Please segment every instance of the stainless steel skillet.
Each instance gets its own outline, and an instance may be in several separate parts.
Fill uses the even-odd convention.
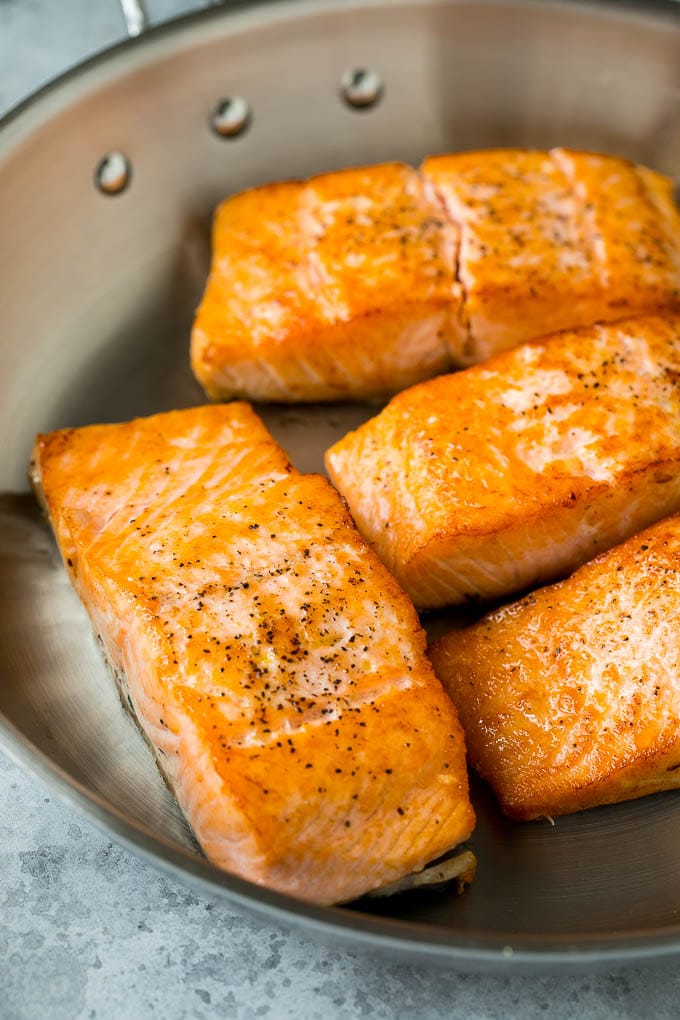
[[[427,152],[503,144],[600,148],[631,156],[680,177],[680,10],[672,3],[585,3],[542,0],[417,0],[363,3],[348,0],[301,2],[221,8],[174,22],[91,61],[24,104],[0,126],[0,432],[0,743],[116,837],[215,896],[225,896],[266,917],[360,949],[469,969],[526,970],[580,968],[680,954],[680,798],[672,794],[546,823],[515,825],[504,820],[481,784],[473,793],[480,820],[472,843],[481,863],[475,884],[465,896],[431,893],[331,910],[310,908],[213,870],[197,853],[143,743],[124,714],[26,487],[25,469],[33,434],[39,429],[127,417],[202,400],[187,367],[189,322],[207,269],[209,213],[225,193],[268,180],[396,157],[416,162]],[[321,451],[339,434],[371,412],[366,407],[264,408],[265,418],[303,470],[319,468]]]

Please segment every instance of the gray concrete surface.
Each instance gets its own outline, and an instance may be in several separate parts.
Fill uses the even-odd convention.
[[[629,1017],[668,1019],[680,1016],[680,964],[666,965],[657,971],[630,969],[624,973],[538,979],[449,974],[387,964],[315,944],[255,922],[168,879],[117,846],[0,755],[0,1020],[132,1020],[159,1016],[166,1020],[224,1018],[383,1018],[435,1020],[527,1020],[543,1017],[607,1020]],[[48,78],[95,50],[122,37],[123,25],[115,0],[0,0],[0,114]],[[206,4],[166,0],[150,0],[149,9],[156,20]]]

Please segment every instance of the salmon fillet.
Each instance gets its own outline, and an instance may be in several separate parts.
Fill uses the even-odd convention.
[[[455,367],[476,363],[529,339],[561,329],[674,308],[680,303],[680,221],[669,178],[617,158],[589,153],[508,149],[427,158],[420,172],[395,162],[252,189],[225,200],[218,208],[214,222],[212,268],[192,333],[191,357],[194,373],[211,397],[293,401],[378,398]]]
[[[448,634],[429,649],[435,669],[457,706],[464,727],[471,764],[491,783],[506,813],[519,819],[558,815],[680,787],[680,648],[677,613],[680,590],[680,517],[674,515],[583,566],[567,580],[499,609],[468,629]]]
[[[464,312],[469,332],[467,363],[476,363],[534,337],[569,328],[677,307],[680,300],[680,215],[674,205],[671,179],[616,157],[558,149],[546,151],[508,149],[431,157],[423,163],[423,174],[433,184],[461,233],[459,276],[465,292]]]
[[[435,678],[425,652],[425,638],[412,605],[356,531],[339,496],[322,476],[298,474],[248,405],[236,404],[173,412],[131,422],[59,431],[37,437],[31,473],[49,514],[66,565],[133,710],[203,850],[216,865],[252,881],[320,904],[348,900],[416,871],[469,836],[475,821],[468,797],[463,736],[452,705]]]
[[[562,575],[655,520],[680,509],[680,316],[668,315],[590,327],[529,343],[473,368],[425,382],[393,398],[385,410],[331,447],[326,456],[329,475],[346,498],[356,523],[418,607],[427,608],[498,597]]]
[[[368,398],[385,395],[451,367],[450,347],[457,349],[465,335],[459,320],[462,293],[455,277],[458,234],[419,173],[401,164],[394,163],[322,175],[305,182],[275,184],[247,191],[225,201],[217,210],[213,232],[213,262],[206,290],[197,314],[191,340],[191,360],[195,375],[213,399],[247,395],[253,399],[287,401]]]

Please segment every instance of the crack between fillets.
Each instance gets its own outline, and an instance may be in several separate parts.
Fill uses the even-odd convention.
[[[457,219],[450,208],[445,196],[430,177],[424,172],[424,161],[419,167],[414,168],[421,178],[426,196],[439,207],[449,224],[457,231],[457,242],[454,260],[454,275],[456,284],[460,288],[461,298],[455,318],[464,339],[461,350],[457,351],[450,350],[452,368],[458,368],[470,364],[474,357],[475,341],[467,312],[468,292],[461,271],[461,255],[466,228],[465,224]]]

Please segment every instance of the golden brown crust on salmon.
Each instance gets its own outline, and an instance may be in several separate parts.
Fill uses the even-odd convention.
[[[193,408],[124,423],[60,431],[37,437],[32,470],[35,486],[41,490],[64,560],[115,671],[125,675],[132,707],[204,851],[215,864],[258,883],[320,903],[348,900],[417,870],[470,835],[475,819],[468,799],[463,736],[452,705],[435,678],[425,654],[425,638],[411,602],[359,536],[340,497],[320,475],[299,475],[247,404]]]
[[[470,336],[466,363],[473,364],[537,336],[602,321],[614,321],[631,315],[674,309],[680,304],[680,216],[672,200],[672,182],[666,177],[613,156],[558,149],[552,151],[503,149],[431,157],[424,162],[422,172],[433,185],[461,232],[459,276],[465,292],[464,313]]]
[[[435,670],[456,704],[463,724],[471,764],[491,783],[506,813],[520,819],[553,816],[680,787],[680,649],[677,607],[680,594],[680,517],[674,516],[655,525],[585,565],[564,582],[545,588],[494,612],[466,630],[451,633],[429,648]]]
[[[380,397],[447,369],[451,364],[450,349],[459,347],[463,334],[458,318],[462,295],[455,277],[458,233],[419,174],[402,164],[393,163],[322,175],[307,181],[268,185],[245,192],[223,202],[217,210],[213,232],[213,258],[210,278],[194,324],[191,347],[192,369],[211,397],[248,396],[255,399],[290,401]]]
[[[640,318],[568,332],[525,345],[465,371],[425,382],[395,397],[380,414],[332,446],[326,457],[329,474],[348,502],[356,523],[418,606],[425,608],[498,597],[560,576],[654,520],[680,509],[680,316]]]
[[[211,397],[287,401],[376,398],[457,366],[476,363],[527,340],[553,331],[678,307],[680,280],[680,215],[674,206],[670,179],[615,157],[557,149],[550,151],[504,149],[427,158],[420,173],[396,162],[256,188],[228,199],[219,206],[214,222],[212,268],[193,329],[191,351],[193,371]]]

